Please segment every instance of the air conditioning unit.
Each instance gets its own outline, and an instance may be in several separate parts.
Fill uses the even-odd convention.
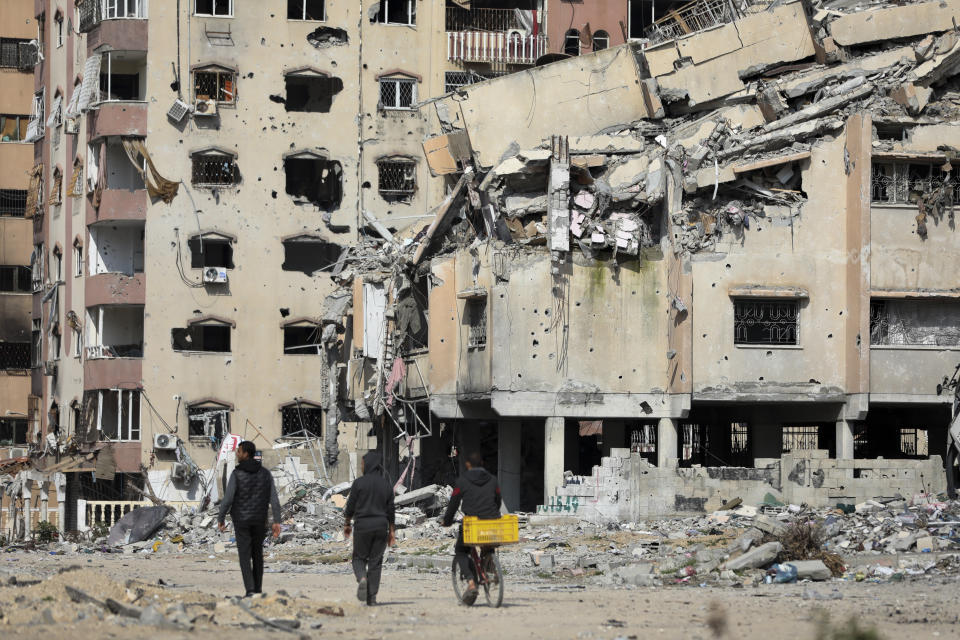
[[[177,99],[170,108],[167,113],[168,118],[169,118],[175,122],[181,122],[185,116],[190,110],[189,105],[181,100]]]
[[[190,465],[182,463],[174,463],[171,468],[171,479],[176,481],[187,482],[194,476],[193,471]]]
[[[227,283],[227,271],[225,268],[213,267],[209,267],[204,270],[203,275],[203,283]]]
[[[197,100],[194,110],[194,116],[217,116],[217,104],[215,100]]]
[[[173,434],[154,434],[154,450],[169,451],[176,450],[179,442],[178,437]]]
[[[28,454],[28,450],[25,448],[12,448],[8,450],[10,458],[15,458],[26,457]]]
[[[58,369],[58,363],[52,360],[48,360],[43,362],[43,374],[46,376],[56,376]]]

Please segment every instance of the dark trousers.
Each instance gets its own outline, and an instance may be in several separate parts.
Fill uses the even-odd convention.
[[[460,574],[468,579],[475,579],[475,575],[473,569],[470,557],[471,551],[471,547],[464,544],[463,531],[463,527],[461,523],[456,544],[454,549],[455,553],[455,559],[460,569]]]
[[[388,531],[384,529],[365,531],[354,531],[354,541],[352,561],[353,570],[358,583],[362,578],[367,578],[367,592],[369,598],[377,595],[379,588],[381,576],[383,557],[388,541]]]
[[[235,536],[237,545],[241,572],[246,593],[260,593],[262,589],[262,583],[264,567],[263,558],[263,544],[266,534],[266,527],[264,523],[253,524],[247,523],[234,523]]]

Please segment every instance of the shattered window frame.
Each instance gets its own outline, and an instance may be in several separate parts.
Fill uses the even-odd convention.
[[[0,420],[0,446],[4,447],[9,446],[19,447],[29,445],[28,436],[28,422],[26,418],[12,418],[2,417]]]
[[[231,69],[213,65],[193,69],[193,89],[194,103],[203,100],[214,100],[218,106],[226,106],[235,105],[237,101],[237,81],[238,71]]]
[[[870,347],[914,349],[920,347],[935,347],[939,348],[960,346],[960,319],[953,325],[937,322],[937,319],[960,318],[960,300],[948,298],[912,299],[886,298],[872,298],[869,309]]]
[[[468,326],[467,335],[467,349],[479,351],[485,350],[488,344],[487,320],[488,316],[488,306],[486,297],[479,297],[467,299],[464,308],[464,314]]]
[[[200,188],[218,188],[234,186],[237,184],[237,171],[236,156],[227,153],[217,152],[191,154],[191,185]]]
[[[305,355],[319,355],[323,354],[322,335],[322,328],[319,323],[310,321],[300,321],[286,324],[282,326],[283,338],[283,351],[284,355],[300,356]],[[306,340],[299,339],[300,335],[306,335]]]
[[[190,253],[190,269],[222,268],[227,269],[235,269],[235,264],[233,258],[233,248],[234,238],[214,232],[209,232],[191,235],[187,242]],[[209,245],[221,248],[216,252],[206,252],[205,247]]]
[[[948,192],[953,203],[960,203],[960,164],[954,164],[949,172],[941,170],[947,162],[939,157],[923,161],[901,162],[875,159],[871,164],[871,204],[912,205],[917,203],[918,198],[949,183],[953,187]]]
[[[205,401],[190,404],[186,407],[188,426],[188,441],[192,443],[209,443],[217,447],[225,436],[230,433],[230,415],[232,408],[228,404],[215,401]]]
[[[416,191],[416,176],[417,164],[415,160],[400,156],[394,156],[377,160],[378,178],[378,192],[383,196],[391,198],[405,198],[413,196]]]
[[[734,320],[733,327],[735,346],[761,346],[786,347],[800,346],[800,299],[762,299],[746,297],[739,297],[732,300]]]
[[[97,389],[96,426],[100,441],[129,442],[140,441],[142,430],[142,416],[139,390],[121,389]],[[104,423],[104,406],[113,400],[113,394],[116,394],[117,409],[116,413],[117,423],[106,429]]]
[[[234,17],[234,0],[194,0],[194,16],[231,18]],[[200,3],[209,4],[210,8],[210,13],[205,13],[200,11]],[[224,13],[222,8],[218,13],[218,6],[226,5],[226,12]]]
[[[414,106],[417,101],[417,80],[404,77],[384,77],[379,79],[380,98],[379,103],[380,108],[384,110],[415,110]]]
[[[175,327],[171,329],[171,343],[173,351],[177,353],[196,354],[215,354],[232,353],[232,332],[234,328],[231,324],[211,319],[190,323],[185,327]],[[218,334],[214,339],[214,336],[206,337],[208,332],[213,329],[218,330]],[[178,342],[189,344],[189,348],[178,348]],[[218,344],[218,349],[207,345],[208,341]],[[225,344],[227,348],[219,348],[221,344]]]
[[[285,405],[280,408],[281,420],[281,438],[299,438],[304,439],[302,432],[307,431],[312,437],[323,438],[324,428],[324,422],[323,409],[317,404],[300,400],[301,401]]]
[[[287,20],[308,21],[322,22],[326,21],[325,0],[287,0]],[[321,17],[308,16],[309,9],[308,4],[320,4],[320,11]],[[301,17],[295,17],[291,15],[299,7],[299,12]]]
[[[416,4],[417,0],[380,0],[380,8],[376,15],[371,19],[372,23],[388,25],[409,26],[416,26]],[[396,17],[403,9],[397,10],[396,7],[404,4],[406,5],[406,21],[398,21]]]

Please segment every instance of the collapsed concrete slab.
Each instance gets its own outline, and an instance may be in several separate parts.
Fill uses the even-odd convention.
[[[960,0],[936,0],[931,2],[918,3],[901,6],[876,9],[843,15],[829,23],[829,31],[836,43],[843,46],[849,46],[915,36],[938,31],[945,31],[956,27],[954,22],[960,13]]]

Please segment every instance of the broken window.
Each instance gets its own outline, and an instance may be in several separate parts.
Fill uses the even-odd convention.
[[[284,162],[284,167],[286,178],[286,193],[297,199],[302,198],[321,208],[329,210],[337,208],[340,204],[342,197],[342,170],[339,162],[329,160],[315,154],[306,153],[285,157]]]
[[[22,70],[27,70],[32,68],[36,64],[37,54],[37,48],[29,39],[9,38],[0,38],[0,67],[7,68],[14,68]]]
[[[109,51],[102,55],[100,66],[99,87],[99,101],[141,101],[145,99],[146,65],[146,53],[135,51]]]
[[[0,341],[0,370],[22,370],[29,369],[31,365],[31,344],[28,342],[12,342]]]
[[[875,299],[870,302],[870,345],[875,346],[899,345],[904,346],[919,345],[956,346],[960,345],[960,300],[909,300]]]
[[[315,405],[302,402],[281,408],[281,430],[282,436],[304,436],[304,432],[319,438],[323,436],[323,413],[321,408]]]
[[[0,268],[0,292],[28,293],[32,292],[32,273],[30,268],[25,266],[11,265],[2,265]]]
[[[24,142],[35,142],[39,140],[44,136],[45,128],[44,126],[45,122],[45,89],[34,94],[32,112],[28,123],[26,136]]]
[[[371,18],[371,22],[386,24],[416,25],[416,0],[380,0],[378,12]]]
[[[62,172],[59,167],[56,167],[53,172],[53,183],[51,188],[50,201],[50,205],[58,205],[62,204]]]
[[[283,326],[284,348],[284,354],[293,355],[318,355],[322,353],[321,334],[321,329],[318,324],[305,322]]]
[[[299,112],[311,112],[326,113],[330,111],[333,99],[343,88],[343,83],[340,78],[323,75],[316,73],[298,73],[286,75],[285,79],[286,97],[284,102],[286,111]]]
[[[30,364],[32,368],[39,367],[42,361],[42,338],[41,319],[32,319],[31,344],[31,362]]]
[[[194,97],[197,102],[213,100],[220,104],[233,104],[235,101],[236,71],[229,69],[217,67],[212,67],[202,70],[195,70],[194,75]]]
[[[235,184],[237,179],[237,171],[235,156],[226,153],[215,151],[196,153],[191,156],[192,164],[192,185],[200,187],[214,187],[231,186]]]
[[[412,79],[402,78],[379,78],[380,94],[380,106],[384,109],[410,109],[416,100],[416,81]]]
[[[26,217],[26,212],[27,190],[21,189],[0,189],[0,217]]]
[[[284,254],[284,261],[281,266],[283,271],[300,271],[311,277],[316,272],[329,269],[336,263],[342,251],[341,246],[326,241],[316,236],[299,236],[283,240]]]
[[[217,447],[225,436],[230,433],[230,409],[228,404],[213,402],[205,402],[188,406],[187,410],[189,430],[189,440],[193,442],[210,443]]]
[[[571,56],[578,56],[580,53],[580,32],[576,29],[570,29],[566,31],[564,38],[564,53]]]
[[[819,435],[821,427],[817,425],[801,425],[797,426],[782,426],[782,453],[788,453],[797,451],[812,450],[819,449]]]
[[[945,164],[917,163],[873,162],[872,167],[871,190],[873,203],[900,204],[914,203],[938,189],[944,189],[944,194],[952,203],[960,202],[960,165],[944,170]]]
[[[325,17],[324,0],[287,0],[287,19],[294,20],[323,21]]]
[[[465,308],[465,316],[468,326],[468,336],[467,345],[468,349],[475,349],[480,350],[485,349],[487,342],[487,303],[486,298],[474,298],[466,301]]]
[[[102,440],[117,441],[140,441],[141,430],[140,411],[140,392],[136,390],[128,390],[112,389],[97,391],[95,423]]]
[[[378,173],[378,189],[381,195],[388,197],[409,197],[414,193],[416,188],[415,173],[416,165],[414,161],[406,158],[390,158],[377,161]]]
[[[144,223],[135,221],[118,221],[114,223],[101,223],[90,226],[89,275],[95,275],[105,273],[120,273],[130,276],[144,271]]]
[[[74,197],[82,197],[84,193],[83,166],[82,160],[79,157],[74,160],[73,171],[68,187],[67,196]]]
[[[795,300],[766,301],[743,299],[735,299],[734,303],[734,344],[780,345],[798,345],[799,325],[799,302]]]
[[[28,444],[27,437],[27,419],[21,419],[0,418],[0,446],[11,446],[24,445]]]
[[[195,0],[195,6],[194,15],[204,16],[233,17],[233,0]]]
[[[228,353],[231,349],[231,325],[220,322],[213,323],[195,323],[186,328],[174,328],[171,332],[174,351]]]
[[[610,38],[609,33],[604,30],[599,30],[594,33],[592,37],[593,51],[598,51],[606,49],[610,46]]]
[[[27,137],[27,128],[31,117],[27,115],[9,114],[0,114],[0,142],[18,142],[25,141]]]
[[[191,252],[191,269],[213,267],[234,269],[232,242],[230,238],[217,235],[195,235],[188,240],[188,245]]]

